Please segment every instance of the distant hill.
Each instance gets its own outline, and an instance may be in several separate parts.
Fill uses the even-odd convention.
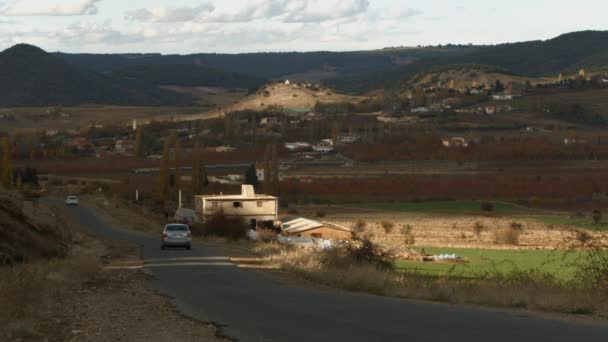
[[[143,83],[137,80],[127,81],[118,81],[107,76],[73,66],[58,58],[34,46],[23,44],[12,47],[0,53],[0,106],[31,106],[76,105],[93,103],[102,104],[133,105],[180,105],[192,103],[191,96],[163,90],[155,86]]]
[[[244,75],[205,67],[183,64],[146,64],[148,65],[133,66],[111,72],[109,75],[115,79],[128,80],[135,80],[159,86],[164,86],[168,85],[175,86],[197,87],[199,86],[232,88],[241,88],[245,89],[256,88],[266,83],[265,79],[253,76]]]
[[[103,73],[110,73],[117,70],[135,66],[158,64],[179,64],[199,66],[267,79],[280,79],[288,76],[323,71],[328,75],[336,76],[344,76],[380,70],[410,63],[420,59],[433,58],[440,56],[461,54],[476,48],[471,46],[448,46],[444,47],[399,48],[374,51],[330,52],[323,51],[317,52],[246,53],[242,54],[221,54],[209,53],[185,55],[135,54],[71,54],[59,53],[55,55],[74,65]]]
[[[374,72],[327,80],[326,84],[347,92],[360,92],[393,85],[415,75],[438,66],[469,65],[483,65],[501,68],[507,72],[515,75],[531,77],[557,76],[560,72],[574,68],[584,68],[590,64],[598,69],[600,63],[608,62],[608,31],[583,31],[563,35],[546,41],[535,41],[479,47],[463,54],[442,56],[435,58],[422,59],[404,66],[390,68]]]

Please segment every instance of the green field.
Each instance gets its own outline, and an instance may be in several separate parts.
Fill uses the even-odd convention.
[[[349,206],[364,209],[369,209],[382,211],[399,212],[434,213],[465,214],[463,213],[480,213],[484,212],[481,208],[482,202],[469,200],[454,200],[452,201],[431,201],[409,202],[387,202],[371,203],[353,204]],[[491,202],[495,206],[491,213],[508,214],[529,214],[538,212],[533,209],[510,203],[500,202]]]
[[[482,277],[489,274],[508,273],[515,271],[522,271],[537,270],[543,273],[551,274],[557,278],[563,280],[571,279],[575,271],[575,264],[582,256],[582,252],[549,251],[545,250],[499,250],[426,247],[425,252],[432,255],[445,254],[456,254],[469,262],[460,264],[441,262],[430,262],[398,261],[395,266],[397,270],[404,272],[435,276],[449,275],[456,277]],[[422,247],[416,247],[419,251]]]

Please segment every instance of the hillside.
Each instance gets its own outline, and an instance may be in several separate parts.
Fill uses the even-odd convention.
[[[339,76],[346,76],[380,70],[410,63],[421,59],[434,58],[442,56],[463,54],[476,48],[469,46],[448,46],[442,47],[401,48],[372,51],[332,52],[323,51],[315,52],[285,52],[263,53],[225,54],[205,53],[186,55],[134,54],[73,54],[57,53],[56,56],[74,65],[101,73],[109,73],[117,70],[135,66],[159,64],[178,64],[199,66],[267,79],[291,79],[299,81],[316,82],[322,79]]]
[[[149,64],[147,65],[133,66],[111,72],[109,75],[115,79],[128,80],[136,80],[158,86],[167,86],[206,87],[241,88],[243,89],[256,88],[264,84],[266,80],[262,78],[214,69],[200,66],[181,64]]]
[[[549,40],[504,44],[493,46],[478,47],[464,54],[439,57],[419,60],[407,65],[358,75],[327,80],[325,83],[346,92],[361,92],[383,87],[392,86],[417,74],[425,72],[439,66],[468,65],[482,65],[500,68],[506,73],[529,77],[556,77],[559,73],[574,67],[581,68],[591,65],[598,69],[598,64],[608,61],[605,57],[608,52],[608,31],[584,31],[566,34]]]
[[[138,81],[123,81],[119,82],[109,77],[75,67],[40,49],[30,45],[21,44],[12,47],[0,53],[0,106],[33,106],[76,105],[93,103],[106,104],[159,105],[168,105],[189,104],[192,100],[190,96],[167,91]]]

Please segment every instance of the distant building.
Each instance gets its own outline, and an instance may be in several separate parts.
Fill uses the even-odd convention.
[[[242,185],[241,194],[235,195],[225,195],[195,196],[195,209],[197,216],[197,221],[203,222],[211,216],[219,212],[221,212],[228,217],[236,217],[241,218],[251,225],[254,229],[260,224],[267,222],[274,222],[278,216],[278,197],[260,194],[256,194],[252,185]]]
[[[283,235],[292,236],[312,238],[318,238],[340,240],[346,240],[351,238],[352,232],[350,228],[341,226],[327,222],[320,222],[304,218],[296,217],[288,217],[280,220],[281,222],[281,228]]]
[[[454,138],[450,138],[444,139],[442,141],[442,145],[447,148],[464,148],[468,147],[468,143],[464,138],[460,137],[452,137]]]

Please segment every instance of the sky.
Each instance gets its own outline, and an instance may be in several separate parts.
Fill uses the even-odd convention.
[[[498,1],[476,0],[27,0],[0,0],[0,50],[18,43],[34,44],[48,51],[99,53],[148,53],[181,54],[204,52],[230,53],[284,51],[335,51],[379,49],[386,47],[448,44],[491,44],[552,38],[567,32],[586,30],[608,30],[608,0],[514,0]]]

